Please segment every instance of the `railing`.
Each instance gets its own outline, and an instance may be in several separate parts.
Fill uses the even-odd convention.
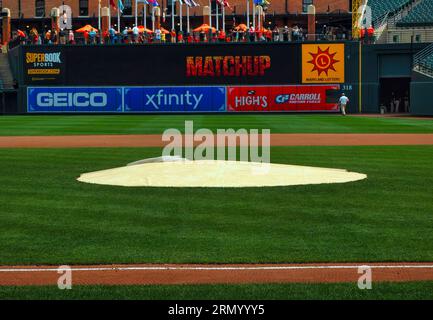
[[[414,66],[413,70],[433,78],[433,65],[429,64],[426,62],[427,58],[433,56],[433,44],[431,44],[423,50],[414,55],[413,62],[413,66]]]

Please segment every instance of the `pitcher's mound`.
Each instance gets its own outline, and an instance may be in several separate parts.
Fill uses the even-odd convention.
[[[335,169],[277,164],[265,164],[250,162],[207,160],[190,161],[183,159],[182,161],[140,162],[128,166],[81,174],[77,181],[95,184],[134,187],[260,187],[283,186],[334,183],[343,183],[361,180],[367,178],[365,174],[350,172],[343,169]]]

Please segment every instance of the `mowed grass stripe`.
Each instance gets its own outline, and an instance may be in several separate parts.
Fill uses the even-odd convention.
[[[69,135],[92,134],[159,134],[170,128],[177,128],[183,132],[186,120],[194,121],[194,128],[208,128],[212,130],[232,128],[236,130],[242,128],[249,129],[270,129],[272,133],[433,133],[433,120],[429,118],[423,119],[356,117],[343,117],[339,115],[318,115],[310,114],[306,115],[288,114],[256,114],[172,115],[165,115],[47,115],[13,116],[0,117],[0,136],[41,135]]]
[[[344,299],[363,300],[367,299],[384,300],[388,299],[409,300],[416,300],[433,299],[433,282],[404,282],[402,283],[373,283],[373,290],[360,290],[356,283],[306,284],[265,284],[243,285],[193,285],[157,286],[73,286],[72,290],[60,290],[55,286],[0,287],[0,299],[5,300],[14,299],[39,300],[86,299],[147,300],[258,300],[304,300],[308,299],[321,300],[339,300]]]
[[[1,264],[70,264],[164,262],[183,263],[302,262],[405,261],[433,261],[433,203],[431,199],[431,186],[433,182],[433,146],[392,147],[280,147],[271,149],[273,162],[338,168],[369,174],[367,180],[347,184],[241,189],[214,189],[128,188],[83,184],[75,180],[80,173],[121,166],[131,161],[161,154],[159,149],[0,149],[0,181],[2,185],[0,215]]]

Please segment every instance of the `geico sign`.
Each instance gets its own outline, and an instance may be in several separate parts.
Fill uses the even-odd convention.
[[[107,106],[107,102],[108,98],[106,93],[89,93],[82,92],[78,93],[39,93],[36,98],[37,100],[37,105],[41,107],[103,107]]]

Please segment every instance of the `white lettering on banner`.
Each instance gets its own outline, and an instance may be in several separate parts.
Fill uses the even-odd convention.
[[[247,96],[236,96],[235,99],[235,107],[248,106],[256,106],[260,107],[265,108],[268,106],[267,97],[265,96],[254,96],[251,95]]]
[[[275,98],[275,102],[281,104],[288,102],[291,103],[320,103],[321,101],[321,94],[317,93],[313,93],[315,94],[292,94],[280,95]]]
[[[38,107],[107,107],[108,98],[106,93],[90,93],[80,92],[78,93],[39,93],[36,97]]]
[[[171,94],[165,93],[164,89],[160,89],[157,94],[146,94],[146,100],[145,105],[152,105],[155,109],[159,109],[162,106],[192,106],[194,110],[198,107],[204,95],[202,94],[197,95],[195,94],[191,94],[188,89],[184,94]]]

